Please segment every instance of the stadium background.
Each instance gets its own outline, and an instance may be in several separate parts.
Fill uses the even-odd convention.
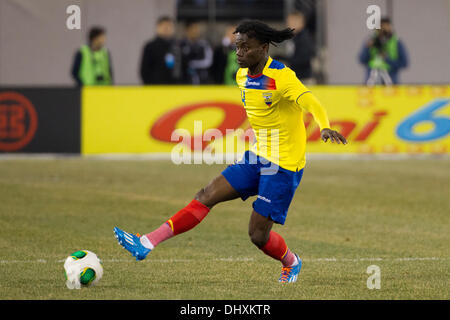
[[[280,27],[284,26],[284,16],[297,8],[311,13],[317,51],[313,63],[318,85],[310,87],[324,103],[336,128],[346,125],[354,126],[346,137],[354,142],[345,152],[372,153],[446,153],[449,149],[448,120],[434,122],[433,118],[449,115],[447,104],[449,93],[448,53],[450,52],[448,15],[450,11],[448,1],[437,0],[427,3],[420,1],[261,1],[257,7],[250,1],[228,1],[227,6],[217,7],[223,2],[205,1],[192,2],[162,1],[54,1],[50,0],[30,1],[2,0],[0,10],[1,18],[0,39],[0,84],[2,92],[14,91],[24,93],[36,109],[37,125],[28,143],[17,143],[21,138],[8,137],[6,133],[0,142],[0,152],[131,153],[167,153],[173,147],[173,143],[159,141],[149,133],[156,120],[171,110],[189,105],[204,104],[203,108],[196,111],[197,120],[203,120],[206,125],[205,129],[217,127],[225,118],[225,114],[218,104],[224,102],[239,105],[240,101],[236,89],[226,88],[211,88],[207,90],[169,87],[158,90],[141,86],[138,74],[141,51],[144,43],[154,36],[156,19],[164,14],[179,18],[177,36],[182,37],[184,19],[193,18],[200,19],[206,32],[205,36],[212,45],[217,45],[227,23],[238,20],[247,12]],[[407,47],[410,61],[409,67],[401,73],[401,83],[407,86],[391,89],[367,88],[362,85],[365,70],[357,61],[357,54],[363,42],[372,31],[365,28],[367,16],[366,9],[369,4],[378,4],[383,13],[392,17],[395,30]],[[112,54],[115,86],[107,89],[74,89],[69,70],[73,54],[83,42],[91,25],[101,25],[107,28],[107,46]],[[71,4],[79,4],[81,11],[81,30],[70,30],[64,25],[68,15],[65,10]],[[308,152],[338,152],[343,150],[318,143],[316,134],[312,133]],[[385,113],[372,133],[363,139],[357,135],[379,112]],[[442,106],[433,111],[414,117],[414,113],[437,103],[438,99],[443,99]],[[397,127],[405,122],[415,122],[408,127],[409,135],[399,133]],[[170,90],[178,90],[177,98],[168,98]],[[25,111],[24,126],[29,128],[29,114]],[[134,118],[120,116],[125,111],[128,115],[132,111]],[[117,144],[117,135],[126,143]],[[416,21],[412,21],[411,16],[421,17]],[[314,131],[313,124],[308,130]]]
[[[321,76],[311,88],[327,109],[333,127],[344,132],[350,143],[344,148],[319,142],[316,125],[306,116],[308,139],[307,151],[311,158],[322,159],[315,168],[311,159],[312,176],[326,172],[337,181],[322,180],[345,191],[355,192],[356,180],[345,180],[338,170],[355,170],[353,179],[368,179],[376,185],[381,176],[390,175],[390,187],[407,181],[421,190],[428,187],[428,195],[411,200],[411,195],[403,194],[406,213],[392,220],[383,212],[379,217],[373,206],[389,197],[389,187],[380,182],[367,208],[383,226],[391,224],[393,229],[365,234],[380,240],[386,234],[396,234],[395,228],[416,221],[405,234],[423,233],[426,238],[402,244],[401,249],[391,256],[380,247],[373,251],[345,251],[341,259],[358,259],[351,254],[386,254],[387,260],[424,258],[435,279],[422,278],[417,285],[407,282],[371,297],[380,298],[448,298],[448,233],[449,221],[448,182],[450,142],[450,2],[446,0],[422,1],[418,0],[372,1],[341,0],[267,1],[227,1],[233,10],[221,11],[217,1],[206,1],[202,9],[187,6],[181,13],[178,1],[109,0],[83,1],[49,0],[0,0],[0,107],[0,154],[0,200],[4,204],[0,209],[2,224],[9,227],[1,237],[2,257],[1,266],[5,276],[15,267],[14,261],[36,261],[40,259],[28,245],[20,244],[17,250],[8,249],[13,238],[25,235],[26,226],[49,207],[28,205],[27,199],[50,201],[49,212],[60,212],[65,202],[58,183],[73,184],[76,193],[93,183],[96,188],[114,188],[108,193],[96,194],[100,199],[127,194],[126,190],[107,185],[109,181],[126,180],[134,191],[146,189],[145,183],[168,180],[163,192],[151,187],[142,195],[132,194],[127,200],[148,201],[135,209],[144,212],[147,205],[155,202],[162,213],[151,220],[152,226],[184,202],[171,202],[168,195],[175,197],[181,187],[193,191],[214,176],[211,168],[204,169],[205,175],[201,181],[185,185],[178,176],[197,177],[202,173],[192,166],[176,168],[169,161],[144,164],[133,161],[143,154],[146,159],[168,159],[175,143],[154,136],[152,129],[163,116],[189,106],[201,107],[178,118],[177,127],[193,131],[193,120],[203,120],[206,128],[217,128],[227,117],[233,117],[239,113],[226,114],[223,103],[240,109],[239,89],[225,86],[141,86],[138,73],[142,45],[154,35],[156,19],[161,16],[199,15],[202,19],[208,40],[217,45],[227,22],[239,20],[243,2],[250,7],[249,12],[277,27],[284,27],[284,18],[292,9],[314,7],[317,54],[313,66]],[[401,75],[401,86],[369,87],[363,85],[364,69],[357,61],[357,54],[365,38],[372,32],[366,28],[366,7],[376,3],[392,19],[394,28],[406,45],[409,53],[410,65]],[[113,54],[115,86],[75,88],[69,69],[74,53],[85,40],[87,31],[91,25],[104,25],[107,30],[107,46]],[[61,290],[52,295],[31,288],[17,275],[0,286],[2,298],[74,298]],[[371,298],[366,289],[353,292],[351,286],[339,292],[317,289],[312,296],[303,291],[300,296],[292,291],[283,298]],[[87,242],[79,239],[74,231],[67,248],[52,247],[47,261],[57,261]],[[81,7],[81,30],[68,30],[66,8],[74,3]],[[113,260],[118,249],[107,244],[107,231],[102,229],[100,242],[92,250]],[[61,197],[52,205],[47,194],[29,193],[32,183],[43,183]],[[197,296],[187,288],[179,294],[173,289],[156,297],[207,298],[201,287]],[[259,298],[258,294],[249,289],[235,295],[216,291],[212,298]],[[93,207],[78,208],[75,204],[68,214],[83,219]],[[193,251],[182,252],[175,240],[171,253],[179,253],[180,260],[197,256]],[[355,162],[340,166],[334,159],[369,159],[371,163]],[[50,213],[40,217],[49,221],[42,230],[33,232],[53,232]],[[87,298],[107,298],[113,296],[109,291],[96,291]],[[275,299],[280,290],[272,288],[262,297]],[[333,252],[311,244],[309,248],[330,256]],[[126,174],[137,179],[149,173],[139,186],[127,178]],[[161,177],[158,170],[176,172],[177,177]],[[231,129],[249,127],[245,117]],[[420,212],[424,212],[423,231],[416,223]],[[402,275],[412,272],[418,278],[423,273],[403,267]],[[100,224],[109,213],[97,213],[96,223]],[[330,226],[322,222],[327,219],[324,214],[319,224],[325,233]],[[215,240],[206,233],[199,237],[207,243]],[[74,228],[80,232],[95,233],[94,229]],[[123,223],[128,221],[114,212],[115,219]],[[63,221],[57,220],[55,226],[68,228]],[[180,192],[184,201],[190,198],[186,191]],[[311,258],[316,264],[321,262],[321,255]],[[140,298],[128,292],[122,298]],[[76,156],[69,159],[59,158],[58,154]],[[184,31],[181,23],[177,28],[177,35]],[[344,220],[348,222],[356,218],[350,214]],[[99,171],[102,181],[92,178]],[[98,157],[99,162],[88,162],[91,157]],[[122,162],[120,155],[126,154],[128,160]],[[359,244],[369,247],[367,238]],[[345,266],[341,266],[340,275],[345,275]],[[144,290],[145,298],[155,298]],[[171,186],[175,182],[182,183],[182,187]],[[81,174],[80,182],[76,178],[78,170]],[[307,277],[305,284],[314,285]],[[129,165],[137,168],[129,173]],[[243,142],[236,151],[243,151]],[[93,234],[86,237],[94,242]],[[330,242],[337,241],[331,234]]]

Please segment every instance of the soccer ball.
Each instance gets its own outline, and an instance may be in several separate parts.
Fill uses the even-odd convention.
[[[91,286],[97,284],[103,276],[103,269],[101,261],[96,254],[90,251],[86,250],[81,250],[73,253],[65,260],[64,266],[66,277],[66,286],[70,289],[80,289],[82,286],[85,287]]]

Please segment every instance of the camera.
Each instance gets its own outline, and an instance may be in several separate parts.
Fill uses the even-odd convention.
[[[383,48],[386,42],[386,37],[382,34],[378,34],[378,35],[374,37],[373,41],[373,45],[375,48],[379,50],[383,50]]]

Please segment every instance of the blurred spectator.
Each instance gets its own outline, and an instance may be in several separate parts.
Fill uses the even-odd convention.
[[[211,72],[213,79],[214,83],[218,84],[235,85],[236,83],[235,76],[236,78],[236,73],[239,68],[236,60],[235,43],[235,36],[234,32],[236,27],[235,25],[230,25],[226,28],[224,36],[220,45],[215,48],[213,58],[213,64],[211,68]]]
[[[291,69],[296,72],[297,77],[303,82],[307,83],[312,81],[312,73],[311,60],[314,56],[315,52],[314,46],[314,42],[307,29],[305,28],[306,24],[306,19],[304,14],[300,12],[293,12],[288,15],[286,21],[287,26],[294,29],[295,37],[288,42],[287,59],[288,64]]]
[[[211,67],[213,60],[213,51],[206,39],[203,39],[201,33],[201,25],[197,22],[187,22],[185,32],[185,37],[180,43],[182,59],[183,83],[190,84],[202,84],[209,83],[209,68]]]
[[[386,84],[386,85],[398,83],[398,74],[399,70],[408,66],[408,60],[406,48],[393,31],[390,19],[385,17],[381,19],[380,27],[363,46],[359,55],[359,61],[366,66],[366,85],[372,85],[382,83]]]
[[[156,37],[144,45],[140,67],[140,73],[141,79],[144,84],[173,84],[177,82],[176,62],[180,59],[176,59],[177,53],[176,44],[174,38],[174,22],[169,16],[163,16],[158,19],[156,26]]]
[[[111,85],[113,81],[112,63],[110,54],[107,48],[105,48],[106,38],[106,32],[104,28],[100,27],[92,27],[89,32],[88,45],[84,45],[76,52],[72,67],[72,76],[79,86],[84,85]]]

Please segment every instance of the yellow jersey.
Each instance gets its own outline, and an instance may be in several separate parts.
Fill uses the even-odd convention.
[[[241,99],[254,132],[256,141],[251,150],[258,155],[274,163],[287,170],[294,171],[300,171],[305,165],[306,132],[303,120],[303,110],[310,111],[321,130],[330,127],[328,118],[325,110],[318,101],[296,76],[295,72],[280,62],[269,57],[261,74],[252,76],[248,74],[248,68],[240,68],[236,75],[236,80],[241,92]]]

